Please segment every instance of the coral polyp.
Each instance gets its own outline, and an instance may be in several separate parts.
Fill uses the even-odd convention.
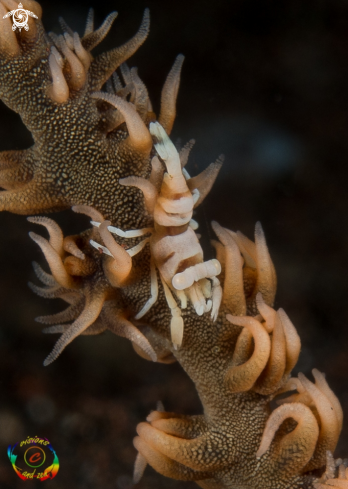
[[[13,32],[9,13],[14,7],[14,0],[0,0],[0,14],[5,17],[0,35],[0,94],[3,101],[20,115],[33,136],[34,146],[24,151],[6,151],[0,154],[0,209],[26,215],[46,213],[68,208],[88,216],[91,223],[83,233],[65,236],[55,220],[44,216],[29,217],[30,223],[47,228],[49,239],[33,232],[29,235],[41,249],[51,270],[49,274],[36,263],[33,268],[43,286],[31,285],[33,291],[46,298],[62,298],[68,305],[64,311],[36,319],[47,326],[45,332],[61,335],[43,364],[48,365],[57,359],[68,345],[80,335],[93,335],[108,330],[131,341],[137,353],[147,360],[168,363],[177,360],[194,382],[203,406],[203,414],[195,416],[179,415],[159,409],[138,425],[134,445],[138,451],[134,477],[138,482],[148,463],[164,476],[182,480],[193,480],[206,489],[241,488],[310,488],[347,487],[346,462],[332,457],[341,431],[343,415],[340,403],[319,371],[313,369],[314,383],[300,373],[296,379],[290,375],[297,362],[301,345],[296,329],[283,309],[274,310],[277,278],[261,224],[256,224],[254,241],[213,221],[215,257],[206,259],[192,212],[208,194],[222,165],[222,156],[196,176],[191,177],[185,168],[193,142],[177,149],[169,137],[173,128],[183,55],[177,57],[162,90],[160,113],[157,120],[146,88],[135,68],[129,68],[126,62],[144,42],[149,32],[149,11],[145,11],[139,31],[124,45],[93,57],[91,52],[107,35],[117,15],[112,12],[98,29],[94,29],[93,16],[89,14],[84,35],[80,36],[62,20],[63,35],[47,34],[41,22],[41,7],[32,0],[25,5],[38,19],[29,18],[29,31]]]

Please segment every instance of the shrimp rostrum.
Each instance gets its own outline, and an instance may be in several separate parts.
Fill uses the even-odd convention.
[[[152,234],[127,252],[131,256],[140,251],[149,241],[151,254],[151,286],[150,297],[134,319],[139,319],[145,315],[158,298],[158,288],[157,269],[162,283],[166,299],[172,315],[170,327],[172,341],[175,349],[182,344],[184,328],[181,310],[186,308],[189,299],[198,316],[210,312],[213,322],[217,318],[222,296],[222,290],[217,276],[221,273],[221,264],[216,258],[204,262],[202,249],[195,231],[199,225],[192,219],[193,209],[200,204],[209,191],[222,165],[222,157],[197,176],[191,179],[184,167],[193,143],[189,143],[179,153],[161,125],[157,122],[150,124],[150,132],[155,141],[155,148],[159,157],[154,156],[151,163],[152,169],[149,179],[133,176],[121,179],[120,184],[127,186],[135,186],[143,191],[146,209],[153,218],[153,227],[137,230],[123,231],[112,226],[106,227],[109,232],[125,238],[132,238]],[[92,241],[92,245],[111,255],[110,250]],[[101,225],[97,222],[91,223],[97,226]],[[165,170],[161,160],[165,163]]]

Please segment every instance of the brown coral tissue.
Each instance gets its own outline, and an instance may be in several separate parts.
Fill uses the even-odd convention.
[[[53,487],[122,489],[199,486],[205,489],[348,489],[348,447],[344,417],[347,407],[348,286],[347,167],[348,5],[338,0],[327,2],[256,0],[168,2],[137,0],[115,4],[103,0],[94,5],[24,1],[23,8],[32,12],[26,28],[15,30],[11,13],[19,7],[16,0],[0,0],[0,211],[1,238],[0,423],[0,488],[17,488],[14,472],[5,457],[7,446],[33,434],[48,437],[57,451],[61,467]]]

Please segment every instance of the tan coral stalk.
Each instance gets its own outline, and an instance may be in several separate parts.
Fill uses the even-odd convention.
[[[254,243],[242,234],[214,225],[222,242],[216,245],[218,258],[205,259],[193,213],[208,193],[221,166],[221,157],[199,175],[191,177],[185,167],[193,144],[192,140],[179,151],[168,136],[173,124],[182,57],[178,57],[163,89],[160,118],[163,125],[157,123],[148,92],[136,69],[124,63],[145,40],[149,30],[149,16],[146,10],[139,32],[122,46],[94,57],[89,53],[107,34],[117,14],[111,13],[99,29],[94,30],[93,11],[90,11],[83,39],[60,18],[64,36],[46,35],[41,20],[31,18],[29,32],[12,32],[10,18],[3,19],[0,39],[1,97],[4,103],[17,112],[32,133],[34,143],[30,149],[0,154],[0,183],[5,189],[0,195],[0,209],[25,214],[56,211],[70,208],[87,215],[91,221],[82,233],[64,239],[50,220],[40,221],[49,229],[50,241],[32,234],[48,259],[52,275],[35,264],[34,271],[43,285],[29,285],[41,297],[61,299],[67,303],[65,311],[37,319],[49,325],[43,332],[62,335],[44,364],[54,361],[67,345],[79,335],[96,335],[107,330],[129,339],[143,358],[166,363],[179,362],[197,386],[204,415],[189,417],[156,411],[139,425],[135,446],[139,451],[135,467],[135,477],[138,481],[148,463],[165,475],[182,480],[196,480],[203,489],[279,489],[314,489],[347,488],[347,463],[327,455],[324,474],[325,450],[334,448],[342,425],[342,408],[321,374],[314,370],[315,386],[303,377],[287,380],[300,352],[300,340],[294,327],[284,311],[271,309],[276,293],[276,277],[260,222],[256,226]],[[274,396],[291,389],[298,391],[285,399],[272,413]],[[16,0],[0,0],[0,13],[17,7]],[[25,6],[40,16],[36,4],[29,0]],[[105,84],[107,92],[91,95]],[[223,292],[219,279],[224,283],[224,302],[220,308]],[[236,315],[225,317],[228,311]]]

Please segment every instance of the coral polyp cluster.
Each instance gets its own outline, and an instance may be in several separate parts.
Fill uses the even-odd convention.
[[[108,329],[121,336],[128,338],[136,344],[155,361],[157,356],[148,341],[132,323],[128,321],[126,313],[122,309],[121,302],[111,284],[104,277],[98,277],[98,265],[91,257],[84,253],[85,249],[79,247],[73,236],[69,236],[64,239],[61,230],[54,221],[48,218],[29,218],[30,221],[45,226],[50,233],[50,241],[34,233],[30,233],[31,238],[39,245],[44,254],[51,269],[52,275],[45,273],[37,263],[34,267],[36,274],[46,287],[40,287],[30,284],[34,292],[46,298],[61,298],[70,305],[65,311],[51,316],[37,318],[38,322],[54,325],[45,329],[44,333],[61,333],[61,337],[43,364],[47,365],[54,361],[65,347],[76,337],[80,334],[99,334]],[[101,218],[100,214],[94,210],[84,206],[76,206],[75,211],[87,213],[95,218]],[[65,323],[69,321],[74,321],[68,325],[56,323]],[[77,242],[83,243],[82,239],[77,239]]]
[[[159,409],[138,425],[134,444],[138,452],[135,467],[135,480],[139,481],[147,463],[166,476],[181,480],[193,480],[206,489],[241,488],[347,488],[346,461],[332,459],[344,419],[341,406],[321,372],[313,371],[314,383],[301,374],[296,378],[290,377],[300,352],[300,339],[290,319],[282,309],[274,310],[277,279],[261,224],[256,224],[254,241],[213,221],[215,257],[205,258],[196,230],[198,225],[192,218],[194,210],[209,192],[222,164],[221,157],[200,174],[191,178],[185,167],[193,142],[177,149],[169,138],[176,114],[176,102],[183,56],[178,56],[163,87],[158,123],[146,88],[135,68],[130,68],[124,63],[143,43],[149,31],[149,12],[145,12],[138,34],[122,46],[94,57],[91,52],[107,34],[117,14],[112,12],[99,29],[94,29],[93,16],[89,13],[84,36],[79,36],[62,20],[63,35],[44,33],[39,5],[32,0],[23,5],[38,17],[29,19],[29,31],[13,31],[8,13],[14,8],[14,0],[0,0],[0,14],[5,17],[0,35],[0,94],[3,101],[20,115],[33,136],[34,145],[25,151],[7,151],[0,154],[0,209],[29,215],[69,208],[90,218],[86,231],[67,237],[53,219],[40,216],[29,217],[31,223],[46,227],[49,239],[35,233],[29,234],[42,250],[50,269],[50,274],[37,264],[33,266],[42,286],[30,285],[34,291],[46,298],[61,298],[69,305],[63,312],[37,319],[48,326],[44,331],[61,335],[45,362],[45,366],[58,358],[68,344],[82,334],[94,335],[109,330],[130,340],[138,354],[149,360],[167,363],[177,360],[194,382],[203,406],[203,414],[195,416],[178,415]]]

